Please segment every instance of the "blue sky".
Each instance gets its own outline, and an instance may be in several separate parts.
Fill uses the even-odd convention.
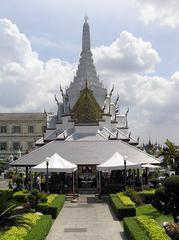
[[[0,54],[5,58],[9,56],[6,62],[4,58],[0,64],[4,66],[0,71],[0,81],[1,89],[10,93],[9,84],[13,84],[14,90],[18,92],[18,98],[11,96],[7,100],[2,91],[3,100],[0,105],[0,111],[41,111],[45,105],[49,111],[55,111],[53,96],[61,80],[65,88],[72,79],[77,65],[81,47],[81,34],[84,15],[88,14],[91,30],[91,37],[95,63],[100,76],[106,86],[110,88],[112,82],[116,84],[116,93],[121,92],[121,109],[126,109],[128,104],[131,110],[129,117],[135,135],[142,135],[145,141],[149,136],[155,140],[163,142],[168,137],[179,144],[179,138],[177,134],[179,119],[177,105],[179,99],[177,93],[179,74],[179,49],[178,45],[179,33],[179,2],[175,0],[168,1],[164,0],[133,0],[89,1],[83,0],[69,1],[53,0],[37,1],[7,0],[1,2],[0,19],[6,19],[9,23],[2,21],[0,35],[4,40],[3,45],[0,49]],[[32,94],[30,91],[36,91],[34,85],[41,88],[39,96],[31,98]],[[11,40],[6,40],[8,28],[12,33],[16,31],[15,35],[11,34]],[[115,50],[124,57],[117,57],[114,62]],[[29,96],[24,95],[25,90],[29,90]],[[48,84],[50,78],[51,83],[44,86],[45,80]],[[15,73],[12,77],[12,68]],[[45,93],[46,99],[42,98]]]
[[[179,35],[178,27],[162,26],[158,23],[154,22],[146,24],[140,19],[138,10],[136,10],[135,3],[129,0],[125,2],[115,0],[105,3],[102,1],[80,1],[65,1],[47,0],[31,1],[7,0],[1,3],[0,14],[0,18],[8,18],[19,27],[20,31],[26,34],[29,39],[39,38],[43,38],[60,45],[66,44],[66,48],[58,50],[56,47],[50,46],[40,46],[40,42],[32,41],[33,49],[37,51],[42,59],[46,60],[53,57],[58,57],[71,62],[77,61],[77,57],[81,46],[81,26],[83,22],[83,18],[86,13],[89,16],[92,34],[92,46],[108,45],[118,37],[121,31],[125,30],[131,32],[137,37],[141,37],[146,41],[150,41],[155,49],[157,50],[162,60],[160,64],[157,68],[157,73],[167,77],[177,70],[177,66],[179,51],[177,47]]]

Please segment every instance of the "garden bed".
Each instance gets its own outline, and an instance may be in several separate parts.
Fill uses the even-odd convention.
[[[136,217],[132,217],[124,218],[123,222],[124,230],[128,240],[151,240],[149,239],[156,240],[170,240],[170,237],[166,234],[164,229],[153,219],[151,217],[145,216],[140,216]]]
[[[19,227],[14,226],[10,227],[10,229],[0,233],[0,240],[44,240],[48,233],[51,227],[52,223],[52,217],[49,215],[41,215],[30,213],[26,213],[28,214],[24,214],[24,219],[28,219],[31,223],[33,225],[24,227],[23,226]]]
[[[146,233],[140,226],[137,222],[135,217],[127,217],[123,219],[123,225],[125,234],[128,240],[150,240],[150,238],[148,237]]]
[[[110,194],[110,201],[113,208],[119,220],[121,220],[125,217],[134,216],[136,215],[136,209],[134,205],[132,206],[125,206],[120,200],[120,199],[117,194]]]
[[[155,193],[155,189],[146,190],[140,191],[138,192],[132,189],[129,189],[125,191],[125,194],[129,197],[130,197],[132,201],[136,203],[136,205],[147,204],[151,203],[154,199]]]
[[[141,206],[140,206],[136,208],[136,214],[137,216],[144,215],[149,216],[154,219],[155,219],[161,226],[163,222],[172,222],[173,220],[173,219],[172,215],[168,214],[170,215],[165,215],[161,213],[155,208],[150,204],[146,204]]]
[[[37,208],[37,210],[43,213],[44,214],[50,214],[54,220],[57,217],[64,204],[65,200],[65,195],[62,195],[52,194],[47,197],[48,199],[46,203],[40,203]]]

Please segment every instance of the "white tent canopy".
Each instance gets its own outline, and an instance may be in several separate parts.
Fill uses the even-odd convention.
[[[101,164],[97,166],[97,170],[100,171],[117,170],[124,170],[124,157],[120,154],[117,152],[113,154],[111,158],[108,159],[108,160]],[[133,163],[127,160],[126,161],[126,169],[136,169],[141,168],[141,164],[139,163]]]
[[[151,164],[149,163],[145,163],[147,164],[142,164],[142,168],[145,168],[156,169],[160,168],[160,166]]]
[[[48,171],[51,172],[62,172],[71,173],[77,170],[77,165],[74,164],[66,160],[56,153],[51,156],[52,157],[47,157],[43,162],[39,164],[34,167],[32,167],[32,171],[35,172],[46,172],[47,170],[47,160],[48,162]]]

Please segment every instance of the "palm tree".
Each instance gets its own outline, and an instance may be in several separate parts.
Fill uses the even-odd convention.
[[[1,195],[0,198],[0,231],[6,230],[10,228],[12,226],[20,226],[27,227],[31,225],[31,224],[28,220],[23,217],[24,209],[24,208],[18,205],[16,204],[18,203],[10,203],[8,199],[7,200],[7,196]]]
[[[178,173],[179,167],[179,150],[175,145],[174,143],[167,139],[165,143],[166,144],[166,148],[162,149],[159,155],[162,156],[163,156],[163,160],[161,166],[162,164],[165,168],[166,167],[170,166],[171,169],[175,171],[176,175]]]

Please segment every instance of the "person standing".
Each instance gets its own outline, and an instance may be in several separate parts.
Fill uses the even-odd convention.
[[[14,186],[12,177],[10,177],[8,187],[9,185],[9,189],[13,189],[13,185]]]
[[[41,178],[41,187],[42,191],[45,191],[46,183],[46,178],[44,174]]]
[[[36,185],[38,190],[41,191],[41,179],[39,174],[36,179]]]

